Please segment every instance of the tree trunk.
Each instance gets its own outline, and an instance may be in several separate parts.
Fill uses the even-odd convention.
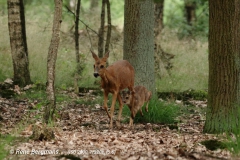
[[[103,57],[104,50],[103,45],[104,47],[104,31],[105,15],[105,0],[102,0],[102,5],[101,18],[101,22],[99,30],[98,49],[98,55],[100,58]]]
[[[209,0],[209,72],[208,105],[206,115],[206,120],[204,128],[204,132],[211,133],[219,133],[227,131],[232,131],[237,128],[239,128],[239,120],[240,116],[239,112],[240,102],[240,38],[240,0],[230,0],[226,1],[218,0]]]
[[[80,73],[81,72],[80,65],[80,60],[79,45],[79,20],[80,8],[81,0],[78,0],[77,3],[76,15],[75,20],[75,47],[76,57],[77,69],[75,75],[74,82],[75,80],[74,84],[75,92],[77,95],[79,92],[78,82]]]
[[[195,14],[196,10],[195,12],[196,8],[196,4],[195,0],[186,0],[184,1],[185,5],[185,12],[186,20],[188,24],[188,25],[192,25],[196,19],[196,12]]]
[[[109,48],[111,37],[111,26],[112,28],[111,21],[111,11],[110,4],[109,0],[106,0],[107,9],[107,13],[108,27],[107,26],[108,30],[107,28],[107,34],[105,48],[105,52],[106,54],[109,50]]]
[[[29,68],[28,52],[26,36],[25,21],[24,9],[23,0],[9,0],[7,1],[8,7],[8,23],[10,40],[11,48],[12,59],[14,72],[14,84],[16,84],[23,87],[24,86],[31,83]]]
[[[46,90],[48,103],[45,108],[44,120],[47,124],[51,118],[52,120],[56,105],[55,90],[54,81],[55,83],[55,67],[57,56],[58,49],[60,38],[60,30],[62,19],[62,0],[54,0],[55,4],[55,9],[53,22],[53,26],[52,31],[53,29],[51,43],[49,49],[47,61],[47,88]]]
[[[91,0],[90,6],[90,10],[94,9],[94,8],[98,7],[98,1],[100,0]]]
[[[169,71],[172,67],[172,63],[169,61],[175,56],[164,51],[163,50],[160,44],[160,40],[161,34],[160,34],[163,28],[163,16],[164,0],[155,0],[155,5],[154,9],[155,15],[155,24],[154,28],[155,44],[155,56],[154,54],[155,70],[156,76],[158,76],[158,78],[161,78],[165,76],[169,76]]]
[[[160,42],[155,41],[155,53],[154,57],[155,67],[155,71],[156,75],[158,78],[162,78],[170,75],[170,70],[172,69],[173,65],[171,61],[174,57],[174,55],[166,52],[163,50],[160,44]]]
[[[159,0],[155,2],[155,8],[154,6],[155,10],[154,8],[155,12],[155,23],[154,32],[156,38],[161,32],[163,28],[163,12],[164,4],[164,0]]]
[[[124,17],[124,47],[123,45],[124,53],[124,59],[128,60],[133,66],[135,70],[135,85],[143,85],[154,94],[155,92],[155,86],[154,63],[154,2],[151,0],[125,0]]]

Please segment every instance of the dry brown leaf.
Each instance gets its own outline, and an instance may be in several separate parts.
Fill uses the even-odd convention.
[[[23,135],[31,135],[32,133],[32,125],[29,125],[25,130],[20,133]]]

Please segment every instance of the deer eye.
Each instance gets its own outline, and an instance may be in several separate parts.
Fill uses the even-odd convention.
[[[127,100],[129,97],[126,97]]]
[[[95,68],[95,65],[92,66]]]
[[[104,69],[104,65],[100,65],[101,70],[103,67]]]

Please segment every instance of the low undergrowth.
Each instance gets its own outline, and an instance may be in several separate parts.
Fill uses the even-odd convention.
[[[1,143],[0,148],[0,159],[2,159],[6,157],[9,153],[9,151],[6,147],[7,145],[11,145],[11,144],[14,140],[15,138],[13,136],[9,135],[4,135],[0,134],[0,145]]]
[[[165,101],[161,101],[157,99],[153,99],[149,102],[148,111],[148,112],[145,111],[146,103],[143,108],[142,106],[143,116],[141,116],[140,112],[137,113],[134,120],[134,123],[155,123],[168,124],[172,124],[176,122],[176,119],[180,110],[179,106],[173,103],[170,103]],[[130,111],[128,107],[126,105],[123,110],[123,115],[130,116]]]

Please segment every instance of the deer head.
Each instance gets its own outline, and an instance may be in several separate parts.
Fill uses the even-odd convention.
[[[132,96],[130,91],[129,90],[127,91],[125,90],[121,92],[121,96],[123,103],[129,105],[127,104],[131,104],[131,96]]]
[[[94,77],[98,78],[96,77],[101,76],[106,68],[106,63],[109,56],[109,52],[106,53],[103,58],[99,58],[93,51],[91,51],[92,53],[92,57],[93,57],[95,61],[94,68]]]

